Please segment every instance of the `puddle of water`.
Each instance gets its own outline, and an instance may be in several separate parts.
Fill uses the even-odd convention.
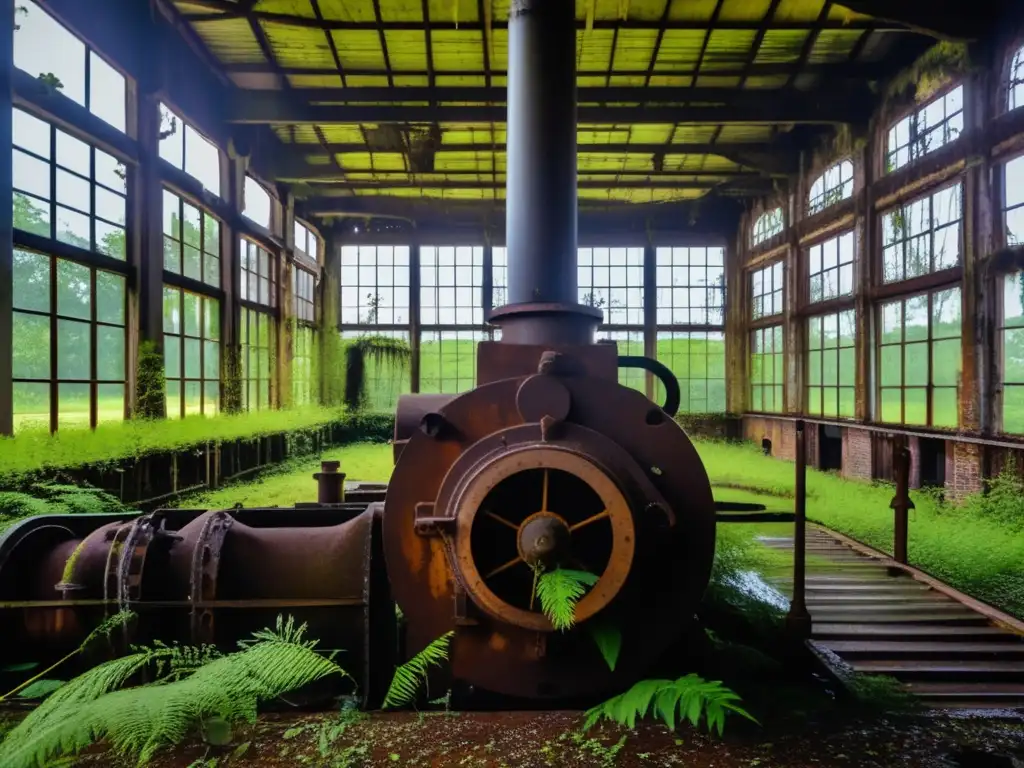
[[[726,580],[727,584],[750,597],[783,610],[789,609],[789,599],[776,588],[764,580],[761,574],[756,571],[748,570],[738,572]]]

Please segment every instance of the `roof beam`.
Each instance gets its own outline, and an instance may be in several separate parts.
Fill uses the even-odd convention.
[[[721,124],[768,124],[789,123],[822,124],[855,123],[865,120],[870,113],[870,102],[865,95],[854,97],[837,89],[812,93],[781,93],[777,91],[736,91],[729,103],[674,106],[583,106],[578,108],[578,124],[702,123]],[[274,91],[240,91],[235,94],[229,120],[234,123],[283,125],[351,123],[504,123],[508,112],[504,105],[454,106],[358,106],[305,104]],[[621,100],[636,103],[649,101],[651,89],[637,89],[633,98]]]
[[[961,41],[978,40],[991,30],[1003,12],[1011,6],[1004,0],[979,0],[969,6],[961,0],[885,0],[836,0],[836,4],[855,12],[875,17],[874,23],[897,23],[915,32],[946,40]]]
[[[735,153],[795,153],[796,148],[787,146],[779,142],[774,143],[764,142],[736,143],[719,143],[577,143],[578,153],[621,154],[650,154],[663,151],[668,155],[702,155],[709,154],[725,156]],[[407,147],[377,145],[370,143],[330,143],[325,146],[309,143],[301,143],[293,145],[300,150],[314,151],[322,148],[334,154],[378,152],[407,152]],[[474,152],[479,153],[506,152],[505,142],[461,143],[443,143],[436,148],[437,153],[456,152]]]
[[[687,180],[669,181],[652,179],[619,181],[612,177],[606,180],[581,180],[577,182],[578,189],[673,189],[680,190],[689,189],[698,190],[713,189],[717,184],[728,182],[731,187],[738,187],[756,192],[763,192],[771,189],[771,180],[755,175],[750,174],[738,179],[728,179],[695,181]],[[419,189],[465,190],[503,190],[507,187],[505,181],[422,181],[414,177],[404,180],[386,180],[358,181],[338,180],[331,183],[330,190],[346,190]],[[643,172],[632,174],[626,172],[621,175],[644,175]],[[478,175],[489,175],[486,171]]]
[[[321,165],[307,165],[300,168],[285,169],[274,177],[276,181],[283,182],[331,183],[343,183],[351,178],[349,174],[360,176],[375,175],[373,183],[386,185],[392,182],[377,180],[400,174],[409,178],[409,182],[398,182],[405,186],[430,187],[439,182],[424,180],[421,176],[470,177],[476,178],[496,174],[504,178],[507,172],[505,168],[493,168],[489,166],[479,170],[451,170],[439,169],[426,174],[399,170],[348,169],[340,171],[333,167]],[[645,177],[655,181],[676,179],[690,181],[706,179],[708,184],[733,179],[761,179],[763,174],[749,170],[697,171],[675,170],[658,172],[652,169],[595,169],[577,168],[577,176],[608,177],[610,181],[605,185],[618,186],[615,180],[621,177]],[[472,185],[476,188],[481,182],[472,181]],[[504,186],[504,181],[499,181],[500,186]]]
[[[358,21],[314,18],[276,12],[240,9],[238,4],[224,0],[188,0],[189,5],[206,7],[210,12],[193,12],[181,14],[183,18],[192,22],[212,22],[250,17],[260,21],[282,25],[322,30],[359,31],[424,31],[423,20],[387,21]],[[658,30],[663,26],[660,20],[646,20],[594,19],[592,29]],[[430,19],[431,30],[456,30],[470,32],[484,31],[486,24],[480,21],[443,21]],[[761,20],[718,20],[713,27],[717,30],[752,31],[761,27]],[[708,19],[671,19],[664,25],[666,30],[703,30],[709,27]],[[847,21],[838,19],[827,21],[823,29],[852,30],[864,29],[872,20],[855,19]],[[772,29],[800,31],[813,29],[817,24],[813,21],[780,20],[772,23]],[[876,28],[882,31],[907,32],[907,26],[898,20]],[[492,21],[492,30],[508,29],[507,19]],[[586,29],[587,22],[582,19],[576,21],[578,29]]]

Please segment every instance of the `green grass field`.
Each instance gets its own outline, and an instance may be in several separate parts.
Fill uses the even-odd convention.
[[[979,496],[956,508],[939,504],[928,494],[914,493],[917,508],[910,516],[909,554],[911,563],[969,594],[1024,618],[1024,517],[1018,522],[993,516]],[[834,474],[808,470],[808,518],[884,551],[892,552],[893,518],[889,505],[892,487],[840,478]],[[763,456],[754,446],[701,441],[696,444],[719,500],[760,501],[771,509],[791,509],[794,484],[794,464]],[[315,460],[289,471],[273,475],[255,483],[235,486],[188,500],[186,504],[226,508],[234,503],[287,505],[315,499],[316,487],[310,476],[319,466]],[[332,451],[329,457],[339,459],[351,480],[386,481],[391,474],[391,451],[388,446],[357,444]]]

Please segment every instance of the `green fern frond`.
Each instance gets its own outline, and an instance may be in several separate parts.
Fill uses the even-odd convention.
[[[565,631],[571,628],[575,623],[575,611],[576,605],[586,592],[587,587],[596,584],[598,576],[584,571],[558,569],[541,574],[537,582],[537,595],[540,600],[542,611],[556,630]]]
[[[382,705],[384,709],[408,705],[416,699],[421,682],[426,680],[429,667],[440,665],[448,660],[448,651],[454,632],[450,631],[432,642],[407,662],[396,669],[393,679]]]
[[[296,627],[294,617],[290,615],[286,618],[279,614],[276,620],[275,630],[271,630],[267,628],[254,632],[250,640],[239,641],[239,647],[244,649],[257,642],[268,641],[275,641],[300,645],[312,649],[318,644],[317,640],[305,641],[304,636],[308,625],[304,623]]]
[[[678,722],[687,721],[696,728],[704,718],[708,731],[723,734],[726,716],[733,712],[757,724],[756,719],[738,705],[741,697],[718,681],[707,681],[693,673],[675,680],[642,680],[625,692],[587,711],[583,728],[585,732],[605,718],[631,729],[635,727],[636,721],[650,714],[662,720],[670,730],[674,730]]]
[[[116,753],[136,756],[140,763],[147,763],[161,747],[179,742],[193,729],[211,716],[229,722],[255,719],[257,704],[336,673],[347,676],[343,670],[305,645],[266,639],[233,654],[211,660],[180,679],[173,664],[191,664],[209,656],[209,650],[157,647],[100,665],[56,690],[0,743],[0,764],[6,768],[36,768],[55,758],[76,753],[98,740],[107,739]],[[156,684],[117,690],[134,675],[153,662],[163,662],[172,672]]]

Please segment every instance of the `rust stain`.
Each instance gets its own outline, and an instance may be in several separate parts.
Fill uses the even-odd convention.
[[[508,646],[508,641],[505,636],[495,631],[491,636],[488,644],[491,649],[497,652],[503,652]]]
[[[411,529],[403,532],[401,545],[402,549],[403,557],[410,571],[415,574],[419,574],[424,569],[426,552],[425,541]]]
[[[442,598],[449,590],[449,572],[448,565],[442,542],[438,539],[430,539],[431,556],[428,573],[428,582],[430,593],[434,598]]]

